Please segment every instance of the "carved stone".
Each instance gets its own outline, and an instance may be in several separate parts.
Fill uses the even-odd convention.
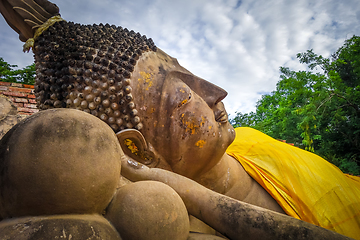
[[[63,215],[49,216],[27,217],[11,219],[0,222],[0,239],[13,240],[23,240],[56,239],[98,239],[121,240],[121,238],[116,230],[106,219],[99,215],[87,215]]]
[[[179,195],[171,188],[165,184],[159,182],[149,181],[143,181],[127,185],[119,189],[107,210],[105,217],[113,224],[124,239],[153,240],[164,239],[183,240],[187,239],[189,232],[189,220],[188,213],[184,204]]]
[[[109,203],[118,184],[120,173],[120,158],[123,153],[115,135],[109,126],[91,115],[74,109],[55,109],[37,113],[27,118],[12,128],[0,141],[0,217],[6,218],[33,215],[70,214],[81,213],[85,214],[102,213]]]
[[[27,40],[36,32],[36,37],[26,43],[33,46],[37,71],[35,91],[39,108],[74,108],[80,110],[49,110],[36,114],[15,126],[1,139],[0,146],[0,217],[4,218],[52,214],[101,213],[109,206],[106,216],[115,226],[124,239],[219,239],[215,236],[189,234],[189,221],[185,208],[188,212],[225,236],[234,239],[349,239],[344,236],[288,216],[272,196],[246,172],[236,159],[225,153],[235,136],[222,101],[227,95],[226,91],[196,76],[181,66],[175,59],[156,47],[152,40],[125,28],[101,24],[89,26],[64,21],[58,18],[58,7],[45,0],[5,0],[0,2],[1,12],[12,28],[19,33],[21,40]],[[120,161],[122,175],[132,181],[153,180],[163,182],[173,189],[155,182],[131,183],[120,180]],[[40,31],[36,30],[47,18],[46,27]],[[85,233],[80,239],[87,239]],[[44,7],[39,10],[37,3]],[[182,200],[172,190],[176,191]]]

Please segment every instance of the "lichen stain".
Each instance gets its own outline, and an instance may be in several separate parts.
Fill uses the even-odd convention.
[[[206,143],[206,141],[202,140],[198,140],[200,141],[197,141],[195,145],[200,148],[204,148],[203,147]]]
[[[146,86],[145,89],[146,91],[150,90],[148,89],[153,86],[154,74],[155,73],[145,73],[147,72],[140,71],[141,78],[138,79],[139,82],[144,81],[144,85]]]
[[[190,113],[185,114],[187,115],[186,117],[184,112],[180,117],[181,125],[184,129],[185,128],[186,133],[195,134],[200,127],[204,126],[205,123],[205,119],[202,115],[201,117],[201,121],[197,121],[199,120],[195,118],[195,116]]]

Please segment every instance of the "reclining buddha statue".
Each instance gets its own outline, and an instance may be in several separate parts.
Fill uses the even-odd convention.
[[[33,221],[32,234],[43,224],[49,226],[43,234],[50,236],[54,230],[72,231],[74,226],[90,227],[92,233],[101,228],[103,239],[249,239],[339,239],[360,238],[360,178],[344,174],[337,168],[316,155],[278,141],[251,128],[232,128],[222,101],[228,94],[225,90],[193,74],[179,64],[177,60],[156,47],[152,39],[124,28],[106,24],[83,25],[66,21],[60,17],[58,6],[46,0],[0,0],[0,11],[7,22],[19,35],[25,50],[33,49],[36,67],[35,94],[38,108],[43,110],[20,123],[7,133],[1,141],[0,154],[0,217],[0,237],[19,236],[28,240],[20,230],[13,230],[18,224]],[[20,145],[29,150],[23,153],[12,154]],[[165,213],[155,221],[155,213]],[[31,190],[33,181],[39,190]],[[57,225],[59,220],[70,224]],[[87,194],[89,200],[79,200]],[[94,228],[95,223],[105,227]],[[89,239],[85,232],[82,239]],[[70,236],[82,236],[79,232]]]

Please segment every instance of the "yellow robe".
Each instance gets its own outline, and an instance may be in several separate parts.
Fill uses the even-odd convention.
[[[254,129],[245,127],[235,129],[236,133],[236,137],[234,141],[227,150],[227,153],[237,159],[242,165],[251,177],[255,179],[263,188],[267,190],[280,205],[288,215],[356,239],[360,239],[360,178],[342,173],[337,167],[320,157],[314,154],[274,139]]]

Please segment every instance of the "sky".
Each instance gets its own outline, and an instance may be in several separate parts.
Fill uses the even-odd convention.
[[[296,54],[311,49],[325,57],[329,57],[348,39],[355,35],[360,36],[360,0],[354,0],[180,0],[76,0],[52,0],[60,9],[61,16],[66,20],[84,24],[107,23],[125,27],[153,39],[158,48],[162,49],[171,56],[177,58],[180,64],[196,75],[209,81],[223,88],[228,92],[228,96],[223,100],[230,117],[234,117],[236,112],[246,113],[256,110],[256,103],[263,94],[268,94],[275,90],[280,74],[279,69],[281,65],[295,71],[306,70],[306,66],[299,63]],[[2,17],[0,23],[0,55],[6,62],[24,67],[33,63],[33,53],[22,53],[22,47],[23,43],[18,40],[18,36],[6,23]]]

